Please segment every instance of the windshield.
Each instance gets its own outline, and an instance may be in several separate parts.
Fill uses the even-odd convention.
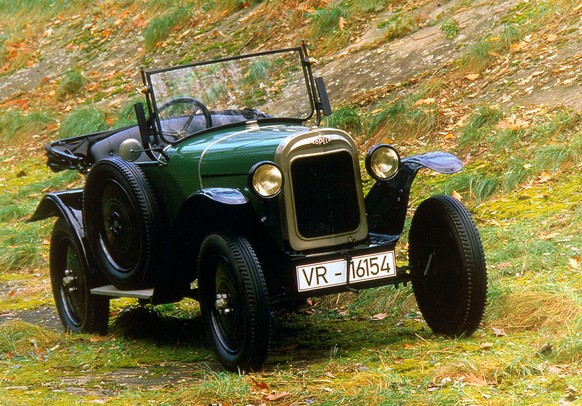
[[[311,98],[308,73],[303,62],[303,48],[292,48],[284,50],[273,51],[159,70],[144,71],[144,79],[150,90],[150,96],[157,129],[165,140],[171,142],[193,133],[212,127],[239,122],[272,118],[280,118],[306,120],[313,116],[313,103]]]

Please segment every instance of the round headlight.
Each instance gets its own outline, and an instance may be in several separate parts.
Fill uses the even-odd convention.
[[[399,154],[391,145],[381,144],[375,146],[369,150],[366,156],[366,168],[369,174],[375,179],[381,181],[388,180],[395,176],[399,170],[400,160]]]
[[[274,163],[266,162],[262,162],[253,167],[250,172],[249,183],[255,193],[261,197],[266,198],[272,198],[279,194],[283,185],[283,175],[281,171]]]

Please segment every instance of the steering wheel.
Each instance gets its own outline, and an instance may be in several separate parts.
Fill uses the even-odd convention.
[[[199,100],[189,96],[179,96],[168,100],[159,107],[158,110],[160,113],[166,109],[170,108],[170,107],[181,103],[194,105],[197,109],[193,110],[183,126],[175,135],[179,137],[185,134],[187,129],[191,123],[195,116],[198,111],[201,111],[205,119],[206,128],[212,127],[212,121],[211,114],[207,107]]]

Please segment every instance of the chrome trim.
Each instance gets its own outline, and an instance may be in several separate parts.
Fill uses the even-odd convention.
[[[283,199],[280,207],[281,221],[283,236],[294,250],[300,251],[362,241],[367,237],[368,231],[359,163],[358,150],[354,141],[346,132],[339,130],[314,127],[305,132],[283,140],[275,152],[274,162],[280,167],[286,180],[283,186]],[[353,159],[353,166],[360,217],[359,227],[353,231],[324,237],[308,238],[301,236],[298,230],[295,214],[291,170],[291,163],[297,158],[335,153],[341,151],[347,151]]]

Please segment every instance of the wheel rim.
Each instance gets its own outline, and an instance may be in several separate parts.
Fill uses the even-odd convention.
[[[100,234],[100,243],[106,256],[108,257],[109,262],[115,266],[119,272],[129,272],[131,267],[138,261],[141,250],[139,223],[139,218],[131,200],[121,185],[113,180],[109,180],[103,190],[101,205],[102,220],[99,222],[103,225]]]
[[[66,317],[75,327],[81,326],[84,320],[85,311],[87,306],[87,302],[81,258],[73,242],[66,238],[61,241],[59,248],[59,252],[65,253],[59,271],[60,279],[59,287],[61,300]]]
[[[244,343],[245,321],[245,316],[240,289],[234,269],[226,259],[221,257],[217,261],[215,277],[215,294],[210,303],[213,330],[222,347],[231,354],[237,354],[243,347]]]

